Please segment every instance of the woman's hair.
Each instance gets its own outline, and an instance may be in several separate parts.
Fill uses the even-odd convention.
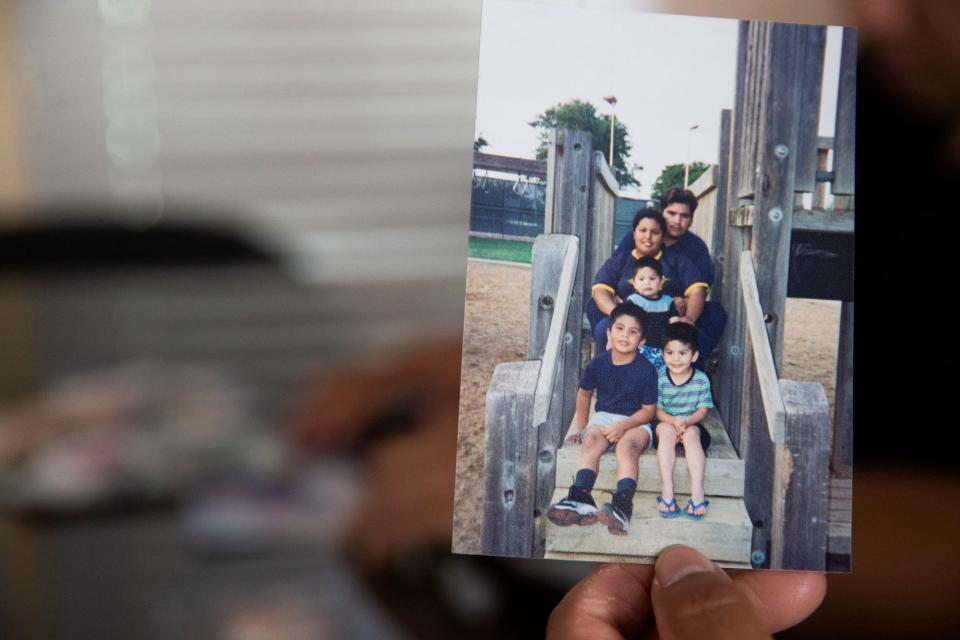
[[[663,277],[663,267],[660,261],[650,256],[644,256],[639,259],[636,264],[636,268],[634,270],[634,276],[635,278],[638,271],[643,268],[650,268],[656,273],[658,277]]]
[[[665,222],[660,211],[654,208],[643,208],[638,211],[634,217],[632,227],[634,231],[641,220],[648,218],[653,219],[658,225],[662,233],[665,233]]]

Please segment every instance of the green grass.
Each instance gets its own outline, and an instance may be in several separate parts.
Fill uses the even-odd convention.
[[[472,258],[481,258],[531,264],[532,256],[532,243],[522,241],[497,239],[477,237],[470,237],[468,255]]]

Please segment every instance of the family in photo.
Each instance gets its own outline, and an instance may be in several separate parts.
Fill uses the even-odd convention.
[[[662,211],[644,207],[634,216],[632,232],[623,238],[613,256],[607,260],[595,276],[588,312],[598,353],[583,370],[576,398],[576,414],[564,441],[582,444],[579,467],[567,497],[551,506],[547,517],[557,526],[604,524],[613,535],[626,535],[632,515],[638,475],[638,458],[646,448],[656,448],[662,491],[655,504],[661,518],[685,517],[698,521],[708,513],[704,485],[705,454],[711,438],[703,423],[713,404],[710,381],[702,369],[701,348],[707,356],[720,337],[727,316],[719,304],[705,299],[715,274],[705,242],[689,230],[697,204],[696,196],[688,189],[672,188],[661,199]],[[617,484],[612,500],[598,509],[592,495],[601,455],[608,450],[615,451]],[[691,495],[684,508],[677,505],[673,480],[677,447],[684,451],[690,476]],[[588,415],[594,393],[596,397],[595,414]]]

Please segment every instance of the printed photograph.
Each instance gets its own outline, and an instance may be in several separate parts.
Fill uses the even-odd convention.
[[[850,571],[852,495],[856,29],[840,26],[789,24],[487,0],[483,6],[464,326],[453,548],[458,553],[529,558],[649,563],[670,544],[690,545],[725,567]]]

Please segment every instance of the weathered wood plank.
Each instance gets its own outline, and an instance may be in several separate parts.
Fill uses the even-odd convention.
[[[547,553],[582,553],[586,554],[653,557],[669,545],[685,544],[695,548],[714,560],[741,563],[749,562],[752,527],[742,501],[736,498],[711,498],[708,514],[701,521],[693,522],[685,518],[664,519],[660,517],[655,499],[656,493],[638,493],[635,498],[633,515],[627,536],[613,536],[600,524],[584,527],[574,526],[564,527],[548,524]],[[611,499],[610,492],[593,491],[594,498],[599,505]],[[563,498],[567,492],[559,489],[554,495],[554,501]],[[690,496],[680,496],[683,502]]]
[[[831,491],[835,492],[839,495],[843,495],[844,490],[848,492],[852,491],[852,478],[834,477],[831,480]]]
[[[566,331],[566,321],[568,312],[571,308],[571,300],[578,262],[579,239],[573,236],[562,236],[563,258],[555,302],[555,313],[552,320],[544,348],[544,354],[536,392],[533,417],[535,426],[546,422],[558,370],[563,366],[562,348]]]
[[[826,26],[806,26],[801,33],[800,54],[798,59],[800,82],[803,88],[799,105],[799,116],[795,189],[799,192],[813,192],[816,187],[816,179],[820,106],[824,65],[824,55],[826,40]]]
[[[706,463],[704,484],[708,496],[742,497],[744,488],[744,462],[738,459],[708,458]],[[556,487],[569,488],[578,469],[580,449],[579,445],[565,445],[557,453]],[[660,488],[660,480],[655,450],[648,450],[639,458],[638,491],[658,492]],[[616,489],[617,479],[615,457],[612,452],[603,455],[600,460],[598,474],[595,489],[612,491]],[[690,492],[689,476],[685,459],[679,455],[676,462],[674,477],[675,491],[682,493]]]
[[[851,546],[852,527],[851,523],[841,522],[834,523],[832,521],[828,526],[828,553],[832,554],[851,555]]]
[[[770,440],[778,445],[783,443],[785,423],[785,409],[771,347],[764,325],[764,318],[757,288],[752,258],[749,252],[743,252],[740,261],[740,283],[743,295],[743,301],[749,337],[754,353],[754,359],[756,363],[760,397],[756,398],[754,402],[761,403]]]
[[[742,497],[744,484],[744,465],[733,446],[716,410],[712,410],[704,423],[712,439],[705,470],[705,485],[709,495]],[[564,443],[557,453],[556,488],[569,488],[579,467],[580,445]],[[647,448],[639,458],[638,491],[659,492],[660,482],[655,450]],[[614,491],[617,482],[615,454],[608,452],[601,456],[595,489]],[[679,492],[689,491],[689,476],[684,456],[678,455],[675,471],[675,489]]]
[[[562,408],[560,420],[555,426],[558,431],[564,429],[574,414],[574,399],[581,368],[580,355],[583,339],[581,328],[585,295],[589,295],[588,286],[593,274],[587,271],[585,253],[588,244],[590,225],[590,197],[593,180],[592,138],[588,132],[564,130],[551,132],[548,150],[548,163],[547,206],[545,218],[548,232],[575,236],[580,239],[579,251],[569,307],[572,311],[566,316],[566,329],[564,333],[563,368],[564,380],[559,398]]]
[[[829,162],[830,151],[833,146],[833,139],[820,137],[817,152],[817,175],[823,175],[830,172],[832,180],[832,172],[828,171],[830,167]],[[826,201],[827,187],[826,182],[818,180],[814,193],[812,201],[812,209],[826,209]]]
[[[735,107],[731,115],[731,125],[729,151],[726,157],[726,163],[729,168],[726,181],[726,195],[723,201],[718,200],[718,207],[728,212],[717,278],[723,283],[717,295],[728,316],[728,322],[721,338],[718,370],[714,380],[715,403],[733,443],[740,452],[741,430],[741,398],[744,370],[744,352],[745,332],[740,300],[739,269],[739,256],[750,244],[750,229],[733,227],[730,223],[729,212],[741,204],[737,197],[742,169],[743,143],[746,116],[745,109],[747,79],[746,69],[749,47],[749,23],[741,22],[739,26],[735,99]]]
[[[804,88],[797,62],[804,49],[804,34],[812,27],[774,23],[771,28],[768,68],[764,77],[763,98],[763,115],[758,133],[757,162],[760,172],[755,202],[751,248],[756,267],[756,281],[762,308],[772,321],[766,324],[775,363],[779,365],[782,360],[783,338],[783,322],[788,276],[788,261],[795,187],[799,125],[798,105]]]
[[[832,194],[852,195],[855,193],[855,138],[857,63],[857,40],[855,28],[845,27],[843,31],[841,49],[840,72],[837,99],[837,107],[834,142],[834,156]]]
[[[722,266],[725,237],[727,226],[727,199],[730,168],[730,138],[732,131],[732,111],[724,108],[721,112],[718,157],[719,163],[717,167],[716,182],[717,186],[714,209],[714,219],[709,247],[711,256],[717,276],[710,292],[711,299],[718,301],[722,299],[724,282]]]
[[[776,569],[825,570],[828,543],[829,491],[830,423],[827,397],[821,384],[783,380],[780,385],[787,412],[787,419],[784,443],[775,445],[773,501],[770,567]]]
[[[511,173],[546,179],[547,175],[547,161],[490,154],[475,151],[473,157],[473,168]]]
[[[619,194],[620,186],[617,180],[607,162],[602,152],[594,151],[594,163],[597,177],[604,188],[615,197]]]
[[[557,234],[541,234],[535,239],[532,251],[530,299],[530,316],[529,320],[527,360],[543,359],[545,345],[556,306],[556,298],[566,247],[565,236]]]
[[[536,499],[534,511],[534,532],[533,553],[534,557],[543,557],[546,546],[546,512],[549,506],[556,483],[557,459],[557,452],[566,429],[561,429],[561,420],[566,408],[563,403],[565,378],[563,370],[564,364],[562,352],[557,359],[559,369],[555,376],[550,407],[545,423],[541,424],[534,423],[537,430],[538,447],[536,457]],[[541,366],[541,380],[544,374]],[[561,351],[565,347],[561,345]]]
[[[844,302],[841,306],[840,330],[836,371],[835,402],[833,421],[834,429],[831,466],[835,474],[843,476],[852,475],[853,451],[853,414],[854,376],[853,372],[854,344],[854,302]]]
[[[834,233],[842,233],[853,234],[855,225],[853,212],[829,210],[816,210],[794,209],[792,223],[792,231],[808,231]]]
[[[481,547],[484,554],[517,557],[529,557],[533,554],[536,462],[538,439],[532,420],[535,389],[540,366],[540,361],[502,363],[496,367],[486,397],[486,433],[484,465],[485,488],[484,517],[481,535]]]
[[[656,557],[638,556],[610,555],[581,553],[550,552],[545,555],[545,559],[601,563],[619,563],[652,564],[656,561]],[[749,563],[743,563],[720,561],[713,561],[719,566],[726,569],[734,569],[741,570],[753,568]]]
[[[548,133],[547,158],[547,174],[545,192],[544,234],[555,233],[554,227],[555,219],[560,216],[553,213],[559,211],[558,194],[557,188],[561,181],[560,177],[562,169],[562,156],[561,151],[563,144],[563,130],[550,129]]]

